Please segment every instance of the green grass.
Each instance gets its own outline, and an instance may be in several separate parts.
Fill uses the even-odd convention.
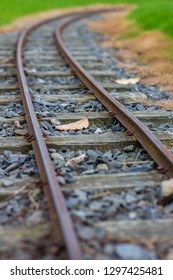
[[[146,30],[159,30],[163,32],[172,37],[173,37],[173,0],[169,0],[157,1],[150,0],[151,3],[145,4],[149,1],[144,2],[146,3],[140,4],[138,8],[133,11],[129,17],[135,19],[142,28]]]
[[[9,23],[15,19],[22,16],[35,13],[40,11],[44,11],[56,8],[64,8],[76,6],[85,6],[91,4],[103,3],[107,4],[128,3],[134,3],[138,4],[137,8],[130,14],[130,18],[135,19],[138,24],[145,30],[159,30],[163,32],[172,37],[173,37],[173,0],[107,0],[65,0],[17,0],[0,0],[0,25]]]

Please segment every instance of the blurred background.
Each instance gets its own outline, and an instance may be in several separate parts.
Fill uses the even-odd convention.
[[[10,23],[14,20],[20,17],[54,9],[61,8],[66,8],[85,6],[99,4],[125,4],[134,5],[135,3],[135,8],[129,13],[128,17],[133,19],[145,30],[159,30],[172,37],[173,37],[173,0],[108,0],[110,1],[104,0],[56,0],[0,0],[0,26],[5,25]]]

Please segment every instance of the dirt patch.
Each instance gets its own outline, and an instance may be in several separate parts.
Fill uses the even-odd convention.
[[[104,21],[98,21],[94,23],[90,23],[89,26],[90,30],[94,30],[108,35],[108,39],[102,44],[106,46],[115,48],[115,56],[119,62],[119,66],[127,69],[131,72],[135,72],[141,78],[141,82],[150,85],[160,85],[162,89],[168,90],[173,96],[173,81],[172,77],[173,69],[173,61],[170,55],[169,50],[173,44],[173,40],[165,35],[158,31],[146,32],[141,32],[140,28],[136,25],[134,21],[126,18],[131,8],[129,8],[129,11],[122,12],[118,14],[113,13],[105,16]],[[170,101],[159,104],[166,108],[173,108],[173,101],[171,105]]]

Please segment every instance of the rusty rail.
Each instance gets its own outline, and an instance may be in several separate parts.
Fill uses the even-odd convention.
[[[65,46],[62,39],[61,34],[65,28],[73,22],[79,20],[81,16],[68,20],[62,24],[58,27],[55,33],[56,40],[58,49],[60,50],[63,56],[66,60],[75,73],[85,85],[89,89],[90,89],[98,100],[109,110],[111,115],[115,117],[128,131],[129,135],[133,135],[144,148],[148,152],[159,167],[169,178],[173,177],[173,156],[165,147],[154,135],[144,124],[131,113],[122,105],[117,101],[93,78],[77,61],[71,54]]]
[[[58,234],[61,230],[63,237],[68,253],[70,259],[82,259],[82,257],[79,246],[73,227],[68,211],[65,205],[65,201],[59,185],[57,181],[56,175],[44,140],[34,109],[26,77],[24,71],[23,61],[22,57],[23,49],[27,36],[32,30],[36,28],[40,25],[47,22],[51,20],[43,21],[38,24],[34,25],[27,29],[22,32],[19,38],[17,46],[17,66],[18,78],[24,110],[29,133],[28,132],[27,138],[32,144],[35,155],[36,161],[41,179],[43,183],[45,194],[47,195],[49,208],[52,215],[51,216],[56,233]],[[62,16],[56,19],[64,18]]]
[[[18,41],[17,48],[17,55],[16,59],[18,80],[21,94],[22,101],[25,113],[25,117],[28,127],[29,134],[28,132],[27,138],[32,144],[35,155],[37,166],[39,171],[40,177],[43,183],[45,193],[48,199],[48,203],[54,228],[57,235],[61,230],[63,237],[67,250],[70,259],[81,259],[83,258],[80,250],[78,241],[76,237],[70,217],[67,209],[66,209],[64,197],[59,186],[53,166],[37,119],[32,102],[27,81],[24,70],[22,54],[23,54],[23,48],[28,35],[35,29],[42,25],[54,20],[58,20],[69,17],[75,16],[77,12],[71,12],[61,16],[47,19],[34,24],[22,31]],[[93,11],[85,10],[85,12],[79,12],[80,17],[82,17],[103,12],[112,12],[113,8],[107,8]],[[114,8],[115,11],[119,11],[124,10],[124,8]]]

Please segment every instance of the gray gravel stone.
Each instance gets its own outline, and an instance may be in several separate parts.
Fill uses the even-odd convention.
[[[106,233],[106,231],[105,230],[101,228],[97,228],[95,234],[96,232],[96,236],[98,240],[104,240]]]
[[[120,205],[121,201],[121,197],[120,196],[115,194],[111,194],[111,195],[106,196],[102,199],[104,200],[114,204],[118,207]]]
[[[89,204],[89,209],[93,211],[100,211],[102,204],[102,203],[98,201],[94,201]]]
[[[10,187],[14,184],[12,180],[3,178],[2,180],[1,178],[1,182],[4,187]]]
[[[64,178],[66,183],[74,183],[76,179],[75,178],[72,174],[68,173],[66,174],[65,174]]]
[[[51,156],[52,159],[58,161],[64,161],[64,158],[61,154],[57,153],[52,153]]]
[[[105,161],[106,160],[112,160],[113,155],[111,150],[107,151],[109,152],[104,153],[103,157]]]
[[[78,210],[72,210],[71,213],[73,215],[76,217],[80,218],[80,219],[85,222],[89,219],[87,218],[93,217],[93,213],[92,212],[88,210],[89,211],[85,210],[86,211]]]
[[[99,128],[97,128],[94,133],[95,134],[101,134],[102,132],[103,131]]]
[[[80,174],[85,175],[91,175],[96,173],[96,170],[95,169],[92,169],[84,171]]]
[[[145,164],[137,166],[132,166],[129,170],[129,171],[134,172],[146,172],[151,170],[154,168],[149,164]]]
[[[87,196],[86,192],[82,191],[78,189],[75,189],[73,193],[74,193],[75,196],[77,196],[78,200],[82,201],[86,201],[87,200]]]
[[[102,163],[97,165],[97,170],[102,171],[107,171],[105,172],[109,171],[109,169],[107,165],[107,164]]]
[[[114,246],[111,244],[105,244],[103,248],[104,253],[108,255],[112,255],[114,252]]]
[[[127,193],[125,196],[125,200],[127,204],[130,204],[136,202],[136,197],[134,195],[130,194]]]
[[[116,160],[111,160],[113,161],[108,162],[109,169],[120,169],[122,167],[121,163]]]
[[[136,110],[141,111],[145,111],[145,107],[141,104],[137,104],[136,106]]]
[[[135,149],[134,145],[131,145],[124,147],[124,151],[127,152],[135,151],[133,150]]]
[[[11,111],[7,111],[5,112],[4,113],[4,117],[9,118],[11,118],[17,116],[17,114],[15,112]]]
[[[92,150],[87,150],[87,154],[89,162],[92,163],[96,162],[98,156],[96,152]]]
[[[60,176],[59,175],[57,179],[59,184],[64,185],[66,182],[64,178],[65,177]]]
[[[166,214],[168,214],[173,213],[173,203],[171,203],[167,205],[166,206],[164,210]]]
[[[0,169],[0,177],[4,176],[5,173],[3,169],[1,167]]]
[[[156,253],[148,250],[148,249],[142,247],[142,246],[135,244],[131,244],[133,243],[127,244],[123,243],[115,246],[114,251],[116,255],[118,255],[119,258],[126,260],[152,260],[157,259]]]
[[[14,211],[14,207],[12,205],[8,205],[6,209],[6,212],[8,216],[11,216],[12,215]]]
[[[119,124],[112,126],[111,130],[112,128],[112,132],[115,132],[124,130],[124,128]]]
[[[137,217],[137,213],[135,212],[129,212],[128,216],[130,220],[135,220]]]
[[[93,238],[95,236],[95,232],[93,228],[89,227],[88,227],[84,226],[86,227],[81,228],[78,233],[80,238],[85,240],[89,240]]]
[[[108,217],[116,213],[117,209],[117,208],[116,204],[114,204],[112,205],[107,207],[105,211],[105,213]]]
[[[66,202],[66,206],[71,209],[73,209],[77,208],[79,201],[77,198],[71,197],[67,199]]]

